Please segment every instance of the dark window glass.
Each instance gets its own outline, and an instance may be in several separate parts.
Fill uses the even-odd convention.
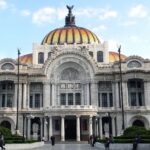
[[[109,93],[109,95],[110,107],[113,107],[113,100],[112,93]]]
[[[98,106],[100,107],[101,106],[100,101],[101,103],[100,94],[101,93],[98,93]]]
[[[44,62],[44,53],[42,52],[41,51],[38,55],[38,64],[43,64]]]
[[[134,93],[131,93],[131,106],[136,106],[136,93],[132,92]]]
[[[102,93],[102,107],[108,107],[107,100],[107,93]]]
[[[73,93],[68,93],[68,105],[73,105]]]
[[[81,105],[81,94],[80,93],[76,93],[75,95],[75,99],[76,105]]]
[[[98,51],[97,54],[97,61],[99,62],[103,62],[103,52],[102,51]]]
[[[66,95],[67,94],[63,93],[61,95],[61,100],[60,101],[61,105],[66,105]]]
[[[33,106],[33,96],[30,96],[30,108],[34,107]]]
[[[138,98],[139,106],[142,106],[142,95],[140,91],[138,94]]]
[[[40,94],[35,94],[35,108],[39,108],[40,106]]]
[[[6,98],[5,94],[2,94],[2,107],[5,107],[5,102]]]
[[[8,94],[7,97],[7,107],[12,107],[13,94],[12,96],[12,94]]]

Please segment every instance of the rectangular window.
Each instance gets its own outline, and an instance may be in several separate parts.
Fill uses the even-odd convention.
[[[40,106],[40,94],[35,94],[35,108],[39,108]]]
[[[61,93],[60,98],[61,98],[60,101],[61,106],[62,105],[66,105],[66,94],[65,93]]]
[[[133,92],[131,94],[131,106],[136,106],[136,94],[137,93]]]
[[[68,93],[68,105],[73,105],[73,93]]]
[[[30,95],[30,108],[34,107],[33,106],[33,97],[34,96]]]
[[[7,107],[12,107],[13,94],[12,96],[12,94],[8,94],[7,97]]]
[[[6,95],[4,94],[2,94],[2,107],[6,107],[5,106]]]
[[[102,107],[108,107],[107,98],[107,93],[102,93]]]
[[[109,99],[110,107],[113,107],[113,98],[112,93],[109,93]]]
[[[142,93],[140,91],[138,94],[138,100],[139,106],[140,106],[144,105],[142,103]]]
[[[101,93],[98,93],[98,106],[101,107],[100,101],[101,103],[100,94]]]
[[[75,101],[76,105],[81,105],[81,94],[79,93],[75,93]]]

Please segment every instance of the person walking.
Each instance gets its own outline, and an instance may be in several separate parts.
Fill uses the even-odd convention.
[[[110,141],[109,138],[106,138],[105,145],[105,150],[109,150]]]
[[[5,150],[4,144],[5,146],[4,137],[2,134],[2,133],[0,133],[0,144],[1,150]]]
[[[55,144],[55,137],[53,136],[51,136],[51,143],[53,147]]]

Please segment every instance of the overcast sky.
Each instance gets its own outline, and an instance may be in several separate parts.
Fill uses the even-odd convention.
[[[82,27],[87,28],[94,32],[98,36],[101,41],[109,41],[112,48],[109,50],[113,51],[117,51],[117,45],[122,45],[122,53],[128,56],[131,55],[137,55],[146,58],[150,58],[150,0],[0,0],[0,58],[8,57],[15,58],[17,57],[17,48],[21,48],[21,55],[32,53],[32,42],[40,43],[43,39],[46,34],[52,30],[56,28],[61,27],[65,25],[64,19],[68,12],[67,13],[66,5],[74,5],[73,13],[76,17],[76,25]]]

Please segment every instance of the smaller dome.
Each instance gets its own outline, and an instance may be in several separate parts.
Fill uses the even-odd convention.
[[[110,51],[109,54],[109,62],[112,62],[119,61],[119,53]],[[121,60],[124,60],[128,57],[122,54],[121,55]]]
[[[32,64],[32,54],[28,54],[26,55],[20,56],[20,58],[19,59],[22,64]]]

